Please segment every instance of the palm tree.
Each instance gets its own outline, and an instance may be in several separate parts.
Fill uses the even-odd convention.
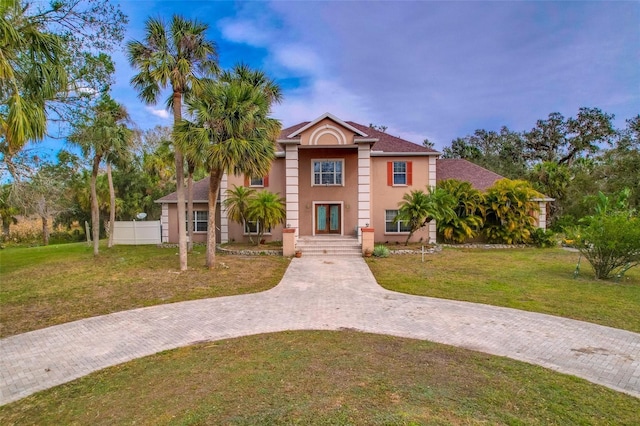
[[[228,218],[244,226],[248,220],[247,213],[249,208],[250,202],[255,195],[256,190],[241,186],[239,187],[235,185],[233,189],[227,189],[226,193],[227,197],[224,201],[224,208],[226,209]],[[249,234],[250,241],[253,242],[251,234]]]
[[[258,240],[257,244],[260,244],[265,230],[269,229],[285,221],[286,217],[285,200],[277,194],[269,191],[264,190],[257,193],[250,201],[247,213],[249,219],[256,222],[258,227]]]
[[[182,103],[184,96],[193,91],[198,92],[203,84],[201,78],[215,75],[218,71],[216,47],[214,43],[205,39],[205,35],[208,25],[192,20],[188,20],[175,14],[168,28],[161,19],[149,18],[145,24],[146,32],[144,42],[132,41],[127,42],[128,57],[131,65],[141,71],[132,78],[131,82],[138,91],[140,99],[149,104],[155,104],[162,89],[171,86],[172,94],[166,104],[173,108],[174,126],[182,120]],[[184,183],[184,157],[181,147],[175,147],[176,183],[179,238],[180,268],[183,271],[187,269],[187,246]]]
[[[115,219],[115,191],[114,191],[110,165],[127,155],[128,147],[132,144],[133,132],[127,128],[124,122],[128,120],[128,115],[124,107],[111,98],[108,94],[103,94],[94,108],[94,116],[86,122],[76,125],[72,133],[69,137],[70,142],[80,147],[84,156],[91,157],[92,169],[90,185],[91,189],[91,205],[93,248],[94,255],[99,255],[99,233],[100,229],[99,214],[99,204],[96,184],[100,165],[103,160],[107,160],[107,165],[110,199],[110,227]]]
[[[35,20],[25,15],[26,10],[18,0],[2,0],[0,4],[0,66],[0,103],[8,108],[0,108],[0,148],[9,171],[16,180],[19,174],[11,160],[23,147],[28,140],[41,140],[46,132],[46,102],[51,100],[66,87],[67,77],[62,59],[65,53],[63,39],[56,35],[42,31],[41,25]]]
[[[445,240],[462,243],[468,239],[476,237],[480,231],[484,223],[484,196],[468,182],[459,181],[454,179],[447,179],[438,182],[437,187],[449,193],[457,201],[457,205],[454,209],[457,216],[448,220],[441,220],[437,222],[438,231],[442,233]]]
[[[266,75],[263,71],[250,68],[248,65],[241,63],[236,65],[230,70],[226,70],[220,74],[220,81],[228,83],[238,80],[242,81],[250,85],[263,91],[268,98],[270,104],[279,103],[283,100],[283,96],[280,86]]]
[[[188,110],[194,121],[184,120],[176,126],[174,137],[177,146],[198,152],[204,157],[204,163],[209,173],[209,211],[207,245],[207,266],[211,269],[215,268],[215,214],[220,185],[224,173],[244,174],[255,176],[263,176],[267,174],[275,155],[274,142],[282,126],[279,121],[268,117],[273,100],[265,91],[239,79],[233,79],[228,82],[207,82],[197,97],[190,97],[187,101]]]
[[[450,194],[443,190],[429,187],[428,194],[421,190],[414,190],[409,193],[404,194],[403,199],[399,204],[399,209],[395,221],[403,221],[407,223],[410,229],[405,245],[406,246],[415,232],[433,220],[451,220],[455,215],[453,208],[456,204],[455,200]]]

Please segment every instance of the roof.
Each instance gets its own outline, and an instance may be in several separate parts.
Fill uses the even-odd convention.
[[[323,119],[328,118],[345,127],[353,129],[358,133],[372,139],[378,139],[371,148],[372,151],[391,153],[415,153],[438,154],[438,151],[431,149],[392,135],[382,132],[370,127],[351,121],[342,121],[327,113],[312,121],[302,122],[286,128],[282,130],[278,138],[279,141],[294,141],[300,139],[300,133],[312,126]],[[284,151],[282,147],[278,145],[277,150]]]
[[[209,178],[207,177],[198,181],[194,182],[193,189],[193,199],[195,203],[208,203],[209,185]],[[159,199],[155,200],[156,203],[177,203],[177,192],[173,192]],[[186,185],[185,187],[185,198],[186,196]]]
[[[485,191],[497,181],[504,178],[500,175],[464,159],[436,159],[436,181],[439,182],[446,179],[453,179],[470,182],[473,187],[481,191]]]
[[[311,122],[307,122],[307,124],[293,131],[291,134],[287,135],[287,138],[292,138],[297,136],[309,128],[313,126],[326,118],[328,118],[342,126],[358,134],[363,137],[369,136],[365,132],[359,129],[354,127],[348,123],[343,121],[342,120],[327,112]]]

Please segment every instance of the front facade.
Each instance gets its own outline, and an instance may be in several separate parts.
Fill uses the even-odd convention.
[[[283,240],[284,227],[296,237],[327,235],[361,237],[362,227],[373,233],[375,241],[403,242],[408,234],[405,224],[393,222],[403,195],[412,190],[423,189],[436,184],[436,160],[438,152],[353,122],[346,122],[328,113],[310,122],[306,122],[284,129],[276,143],[276,156],[268,176],[224,176],[220,193],[221,205],[226,197],[226,190],[238,186],[246,186],[278,193],[286,200],[286,224],[265,231],[265,240]],[[217,220],[217,238],[220,242],[248,240],[249,232],[255,233],[257,224],[239,224],[229,220],[224,209],[219,210]],[[195,241],[206,241],[206,221],[208,180],[204,179],[194,185]],[[177,242],[178,234],[175,194],[171,194],[156,201],[163,204],[163,242]],[[415,240],[436,242],[435,222],[413,234]]]
[[[264,237],[266,241],[282,241],[291,251],[299,237],[317,237],[328,236],[357,237],[361,243],[366,238],[368,248],[375,242],[404,242],[409,232],[404,222],[393,222],[404,194],[414,190],[425,190],[429,187],[435,187],[437,181],[452,178],[469,182],[482,192],[503,177],[468,161],[459,159],[438,159],[438,152],[357,123],[346,121],[327,113],[310,122],[304,122],[282,130],[276,144],[276,157],[267,176],[246,176],[224,175],[220,190],[220,200],[216,214],[216,240],[222,243],[233,241],[247,241],[260,225],[255,223],[237,223],[230,221],[222,205],[228,189],[240,186],[277,193],[286,200],[286,220],[284,224],[265,230]],[[194,242],[205,242],[207,234],[208,204],[208,178],[194,184]],[[178,241],[176,194],[172,193],[156,201],[162,204],[162,242],[174,243]],[[413,235],[413,241],[436,242],[436,222],[432,221]],[[534,213],[538,227],[546,228],[546,205],[552,198],[537,199],[541,211]]]

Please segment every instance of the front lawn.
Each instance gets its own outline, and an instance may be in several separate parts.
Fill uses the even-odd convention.
[[[208,343],[165,352],[106,369],[58,387],[44,391],[0,408],[0,424],[80,424],[103,425],[121,424],[170,425],[219,424],[230,425],[319,424],[330,425],[452,425],[508,424],[595,425],[637,425],[640,399],[576,378],[517,361],[423,341],[346,331],[336,332],[297,331],[254,336]]]
[[[218,268],[212,272],[205,268],[205,247],[196,247],[189,257],[189,271],[179,272],[178,248],[159,248],[155,246],[117,246],[111,249],[102,246],[99,257],[93,257],[91,248],[84,243],[78,243],[41,247],[0,249],[0,338],[74,320],[140,307],[188,300],[256,292],[266,290],[278,284],[290,260],[279,256],[217,256]]]
[[[587,262],[582,258],[579,278],[573,279],[573,273],[580,254],[559,249],[457,249],[445,248],[442,252],[425,255],[425,262],[421,263],[421,255],[393,255],[387,258],[369,258],[368,263],[378,283],[389,290],[418,295],[482,303],[556,315],[633,331],[640,333],[640,268],[631,269],[620,282],[595,280],[593,272]]]

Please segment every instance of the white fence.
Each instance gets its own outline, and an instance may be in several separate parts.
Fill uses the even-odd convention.
[[[161,225],[160,221],[116,221],[114,224],[114,245],[134,245],[157,244],[161,244]]]

